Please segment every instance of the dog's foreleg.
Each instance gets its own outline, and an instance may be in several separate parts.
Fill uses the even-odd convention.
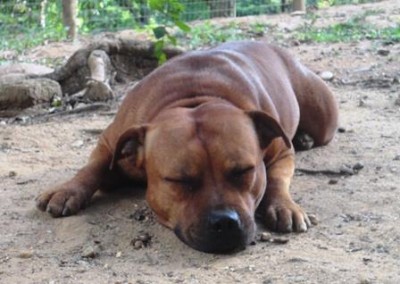
[[[304,232],[311,224],[307,215],[300,206],[293,201],[290,195],[289,190],[290,185],[294,172],[294,155],[292,151],[288,150],[286,155],[282,155],[283,157],[272,164],[267,170],[267,187],[260,209],[265,223],[269,229],[279,232]]]

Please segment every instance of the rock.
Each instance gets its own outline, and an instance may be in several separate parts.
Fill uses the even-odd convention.
[[[146,234],[139,235],[138,239],[142,241],[143,243],[147,243],[151,241],[151,237],[148,233],[144,233]]]
[[[132,240],[131,243],[135,249],[140,249],[144,247],[148,247],[151,243],[152,237],[150,234],[146,233],[142,233],[137,237]]]
[[[357,162],[357,163],[353,165],[353,169],[354,171],[358,171],[364,168],[364,167],[363,163],[359,162]]]
[[[94,258],[98,255],[97,248],[93,247],[95,246],[88,245],[90,246],[85,247],[82,252],[81,255],[81,257],[86,258]]]
[[[333,185],[338,183],[338,180],[336,179],[330,179],[328,182],[329,185]]]
[[[312,214],[308,214],[308,217],[312,225],[316,226],[316,224],[317,226],[319,222],[316,216],[317,215]]]
[[[338,130],[339,133],[345,133],[346,131],[347,130],[343,127],[339,127]]]
[[[340,173],[348,175],[354,175],[354,170],[350,167],[347,165],[342,165],[340,168]]]
[[[261,242],[267,242],[279,244],[285,244],[290,241],[289,240],[289,239],[285,237],[275,237],[270,234],[271,233],[265,232],[263,232],[259,235],[258,240]]]
[[[119,250],[116,254],[116,258],[120,258],[122,256],[122,252],[120,251]]]
[[[296,40],[293,40],[292,43],[293,46],[300,46],[301,45],[300,41]]]
[[[275,237],[270,241],[277,244],[285,244],[289,242],[289,238],[283,237]]]
[[[18,257],[24,259],[32,258],[33,256],[33,251],[31,250],[25,250],[27,251],[23,251],[19,252]]]
[[[135,249],[140,249],[144,247],[144,245],[142,241],[138,240],[134,241],[132,241],[132,244]]]
[[[143,221],[145,221],[147,218],[147,216],[149,213],[147,208],[139,208],[132,214],[128,217],[130,218],[140,222]]]
[[[319,76],[325,81],[329,81],[333,80],[334,76],[334,74],[332,72],[328,71],[324,71],[320,73]]]
[[[0,77],[0,84],[14,84],[24,80],[28,79],[26,75],[20,74],[8,74]]]
[[[42,75],[50,73],[54,71],[53,69],[42,65],[27,63],[15,63],[17,64],[12,64],[4,65],[0,66],[0,77],[7,76],[11,74],[28,75],[28,74],[37,75]]]
[[[271,241],[272,237],[272,235],[271,234],[267,232],[264,232],[260,234],[259,239],[262,242],[267,242]]]
[[[71,144],[72,149],[73,148],[80,148],[84,145],[84,141],[82,140],[78,140],[74,142]]]
[[[377,51],[378,55],[385,56],[389,55],[390,54],[390,50],[386,49],[380,49]]]
[[[79,109],[84,108],[88,106],[89,105],[84,103],[80,102],[79,103],[75,105],[74,109]]]
[[[15,171],[10,171],[8,174],[8,176],[12,178],[18,175],[17,174]]]
[[[364,107],[366,104],[366,100],[364,98],[360,98],[359,101],[358,106],[360,107]]]
[[[393,160],[396,161],[400,161],[400,155],[396,155]]]
[[[398,97],[394,102],[395,107],[396,106],[400,106],[400,93]]]
[[[61,89],[60,85],[55,81],[48,79],[43,78],[37,79],[27,79],[12,83],[7,83],[7,82],[0,84],[0,110],[21,110],[32,106],[36,104],[46,102],[50,102],[54,96],[62,96]]]

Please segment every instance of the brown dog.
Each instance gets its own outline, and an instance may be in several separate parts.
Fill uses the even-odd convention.
[[[311,225],[307,215],[290,197],[289,188],[294,171],[294,152],[291,141],[296,132],[306,134],[313,139],[314,146],[324,145],[331,140],[336,130],[338,115],[337,105],[332,94],[322,80],[281,49],[259,42],[239,42],[224,44],[208,51],[190,52],[169,61],[142,80],[127,96],[113,122],[103,133],[87,164],[72,179],[57,187],[40,195],[37,199],[38,207],[56,217],[74,215],[85,206],[98,189],[113,189],[128,180],[132,182],[147,181],[147,201],[161,223],[172,229],[181,240],[195,249],[207,252],[225,252],[244,247],[253,239],[256,227],[254,217],[257,208],[265,224],[272,230],[282,232],[304,232]]]

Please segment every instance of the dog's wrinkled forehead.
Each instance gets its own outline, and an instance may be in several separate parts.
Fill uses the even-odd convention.
[[[222,105],[209,105],[200,107],[193,109],[178,109],[164,114],[157,119],[157,125],[148,135],[146,139],[146,152],[157,160],[158,165],[167,165],[168,168],[181,169],[185,169],[189,175],[196,175],[196,170],[208,166],[201,164],[216,159],[224,163],[223,167],[231,167],[231,165],[239,162],[250,163],[257,156],[258,150],[258,146],[257,137],[251,120],[243,111],[230,107],[226,107]]]

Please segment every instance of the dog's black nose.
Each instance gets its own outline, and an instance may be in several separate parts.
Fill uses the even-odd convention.
[[[210,213],[208,217],[208,224],[210,232],[214,234],[219,234],[228,236],[233,233],[237,233],[241,231],[241,225],[240,218],[237,212],[233,210],[215,210]]]
[[[204,252],[213,253],[228,253],[244,249],[247,244],[254,234],[255,227],[253,223],[251,223],[237,211],[230,209],[215,209],[209,211],[201,218],[199,223],[196,223],[183,232],[180,227],[176,227],[175,230],[176,235],[187,244],[196,249]]]
[[[247,235],[243,227],[240,216],[235,210],[228,209],[226,210],[214,210],[209,213],[207,217],[206,229],[201,250],[208,252],[221,253],[226,253],[238,249],[244,248],[247,241]]]

